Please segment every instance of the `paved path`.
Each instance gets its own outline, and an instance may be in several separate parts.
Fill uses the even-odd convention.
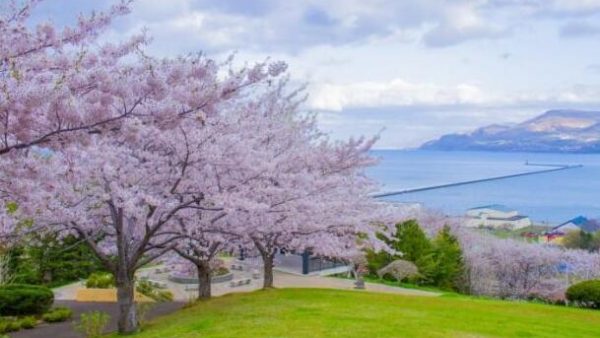
[[[111,315],[111,322],[106,332],[116,331],[117,308],[116,303],[82,302],[74,301],[77,289],[85,287],[82,281],[54,289],[56,305],[65,305],[74,310],[74,317],[72,321],[56,324],[43,324],[32,330],[24,330],[11,334],[13,338],[78,338],[83,336],[73,330],[73,321],[76,321],[82,312],[97,310],[106,312]],[[274,283],[276,288],[321,288],[354,290],[354,280],[320,276],[307,276],[275,271],[274,276]],[[149,279],[166,283],[169,289],[174,293],[175,302],[157,304],[150,312],[148,318],[154,318],[178,310],[188,301],[195,299],[196,291],[186,291],[185,285],[174,283],[168,280],[168,273],[157,273],[157,267],[140,270],[141,274],[146,275]],[[230,287],[229,282],[218,283],[212,284],[212,294],[216,296],[237,292],[250,292],[262,288],[262,278],[252,280],[252,271],[258,267],[250,265],[245,267],[244,271],[234,271],[234,280],[251,278],[251,284],[237,287]],[[439,296],[440,293],[397,287],[374,283],[366,283],[366,289],[359,292],[377,292],[406,295],[423,296]]]
[[[274,286],[280,288],[320,288],[343,289],[350,290],[354,289],[354,280],[314,275],[308,276],[274,271]],[[230,293],[241,292],[250,292],[262,288],[262,276],[258,279],[252,279],[252,272],[256,267],[250,266],[241,271],[233,271],[234,275],[234,280],[241,279],[250,279],[251,283],[247,285],[235,287],[231,287],[229,282],[217,283],[212,284],[212,295],[218,296]],[[172,282],[168,280],[168,273],[156,273],[156,267],[141,270],[142,274],[146,275],[149,279],[166,283],[169,289],[173,292],[175,301],[183,302],[187,302],[195,299],[197,291],[187,290],[185,285]],[[407,295],[430,296],[439,296],[440,293],[390,286],[376,283],[366,283],[366,292],[380,292]],[[83,283],[75,283],[69,285],[54,289],[56,300],[74,300],[77,289],[83,287]]]
[[[118,308],[116,303],[83,302],[69,301],[56,301],[55,306],[67,306],[73,310],[74,314],[72,319],[65,322],[53,324],[42,324],[33,329],[27,330],[21,330],[10,334],[10,338],[81,338],[85,336],[75,331],[73,327],[74,323],[78,321],[81,313],[92,311],[101,311],[109,314],[111,318],[110,322],[105,332],[107,333],[116,331],[117,327],[117,318]],[[182,307],[184,303],[173,302],[156,304],[148,313],[148,319],[154,318],[160,316],[176,311]]]
[[[331,277],[315,276],[302,276],[283,273],[275,273],[275,286],[285,288],[322,288],[339,289],[354,290],[354,280]],[[439,296],[440,293],[397,287],[375,283],[365,283],[365,292],[374,292],[398,294],[404,295],[427,296]]]

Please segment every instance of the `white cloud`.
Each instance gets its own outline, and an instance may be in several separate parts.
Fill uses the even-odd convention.
[[[444,47],[454,45],[466,41],[476,39],[494,39],[506,36],[508,30],[496,24],[491,22],[481,14],[480,8],[481,2],[458,2],[452,6],[448,6],[442,13],[442,17],[439,23],[431,30],[426,33],[423,37],[425,44],[431,47]]]
[[[552,4],[555,11],[559,12],[576,13],[580,13],[580,14],[600,11],[600,0],[554,0]]]
[[[411,146],[444,133],[468,129],[495,122],[515,122],[553,108],[599,109],[600,105],[600,79],[598,75],[598,53],[594,53],[600,17],[600,0],[296,0],[135,0],[132,15],[119,19],[101,41],[117,41],[146,27],[154,40],[148,52],[162,57],[203,50],[216,59],[238,50],[237,63],[260,61],[268,56],[289,61],[293,79],[310,85],[309,108],[326,111],[320,115],[322,125],[339,137],[375,133],[388,126],[381,143],[387,147]],[[62,24],[73,23],[78,12],[89,12],[92,8],[105,9],[119,0],[53,0],[42,2],[35,17],[45,20],[49,17]]]
[[[344,85],[334,84],[317,84],[311,87],[308,105],[315,109],[340,111],[346,108],[365,107],[398,106],[432,106],[478,104],[486,101],[484,94],[477,86],[466,84],[461,84],[451,87],[446,87],[430,84],[411,83],[401,79],[395,79],[388,82],[364,82]]]
[[[561,26],[560,32],[561,36],[571,38],[592,36],[595,35],[600,35],[600,27],[589,23],[584,21],[578,21],[576,22],[570,22],[562,27]]]
[[[396,79],[388,82],[363,82],[347,84],[316,84],[310,87],[310,95],[307,104],[309,108],[317,110],[336,111],[342,111],[346,109],[376,107],[397,107],[412,108],[418,110],[435,110],[441,107],[454,107],[459,110],[469,107],[497,107],[538,106],[594,104],[600,104],[600,85],[579,85],[542,91],[491,92],[472,84],[459,84],[451,86],[442,86],[433,84],[413,83],[400,79]]]
[[[426,45],[435,47],[458,44],[469,40],[501,37],[505,29],[502,24],[490,19],[491,11],[485,11],[486,1],[461,0],[445,2],[434,0],[379,0],[375,1],[347,0],[318,1],[314,0],[284,2],[275,0],[245,1],[228,1],[176,0],[172,1],[150,0],[140,0],[135,3],[131,21],[133,27],[147,26],[158,43],[174,46],[174,42],[167,39],[177,40],[182,46],[191,41],[202,45],[205,50],[220,52],[227,49],[282,50],[296,52],[317,45],[340,45],[400,36],[418,31],[425,40]]]

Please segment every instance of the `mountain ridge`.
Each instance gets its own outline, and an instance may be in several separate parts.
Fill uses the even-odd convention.
[[[436,150],[470,150],[515,152],[513,151],[536,152],[592,153],[600,153],[600,111],[559,109],[547,111],[540,115],[520,123],[510,125],[494,124],[482,127],[465,134],[450,134],[444,135],[438,139],[424,143],[419,149]]]

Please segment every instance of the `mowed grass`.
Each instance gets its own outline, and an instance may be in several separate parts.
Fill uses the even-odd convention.
[[[312,337],[511,337],[600,337],[600,311],[587,310],[522,302],[499,301],[457,296],[423,297],[322,289],[277,289],[243,294],[234,294],[216,298],[153,321],[137,337],[175,338],[182,337]]]

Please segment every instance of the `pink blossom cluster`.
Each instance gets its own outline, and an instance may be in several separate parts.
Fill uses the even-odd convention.
[[[220,63],[201,54],[159,60],[143,53],[147,40],[143,35],[119,44],[97,44],[96,37],[114,18],[128,12],[128,2],[120,3],[107,12],[80,18],[78,25],[60,31],[51,24],[27,25],[31,9],[38,1],[31,0],[18,7],[16,3],[0,21],[0,198],[5,206],[0,210],[1,238],[4,242],[26,238],[31,231],[79,235],[115,277],[120,311],[119,331],[132,332],[138,328],[133,297],[136,270],[172,251],[194,264],[203,280],[209,277],[211,260],[222,250],[258,250],[270,269],[276,249],[304,250],[335,257],[351,256],[363,245],[385,247],[374,234],[389,231],[399,211],[369,197],[376,185],[364,175],[364,169],[376,162],[367,153],[377,138],[332,142],[317,128],[314,116],[299,109],[304,99],[302,88],[289,88],[286,63],[266,61],[235,69],[232,58]]]
[[[475,229],[461,227],[461,219],[447,217],[438,213],[426,211],[421,211],[416,216],[422,226],[430,233],[434,233],[445,224],[450,225],[461,244],[465,266],[465,273],[466,289],[473,294],[509,298],[524,299],[536,297],[548,300],[563,300],[565,289],[573,283],[584,280],[600,278],[600,252],[591,253],[583,250],[566,249],[555,245],[533,243],[512,239],[503,239],[487,234],[482,233]]]

